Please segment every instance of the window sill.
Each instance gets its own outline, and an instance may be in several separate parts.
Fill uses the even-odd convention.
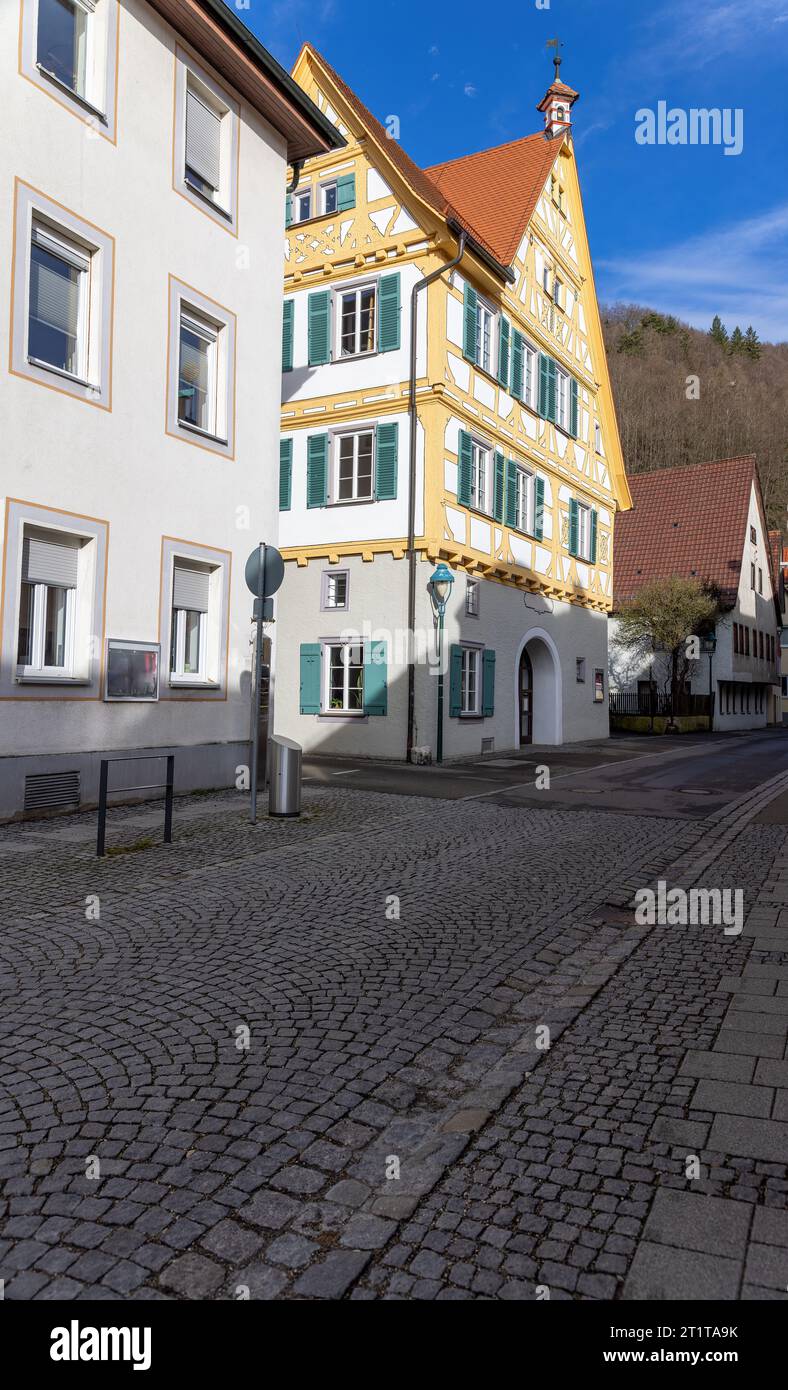
[[[170,689],[189,689],[212,690],[218,691],[223,687],[217,682],[198,679],[171,677],[170,676],[168,683]]]
[[[361,498],[337,499],[329,500],[325,505],[329,507],[342,507],[366,505],[376,502],[378,500],[374,495],[369,497]]]
[[[89,114],[94,116],[106,126],[108,122],[106,114],[58,78],[53,72],[37,61],[36,66],[39,73],[61,92],[75,102]]]
[[[27,684],[73,686],[90,686],[91,680],[87,677],[78,677],[63,675],[43,673],[29,673],[25,672],[16,674],[15,680],[17,684]]]
[[[94,383],[35,357],[28,355],[27,361],[29,365],[54,374],[66,380],[75,385],[88,389],[97,395],[101,394],[100,387]]]
[[[463,722],[483,722],[487,716],[482,714],[470,713],[461,713],[457,718]]]
[[[177,420],[179,428],[224,447],[229,446],[229,440],[213,433],[182,419]]]
[[[380,348],[375,348],[356,353],[343,353],[340,351],[338,355],[331,357],[331,364],[346,362],[353,362],[374,357],[380,354]]]
[[[366,712],[360,711],[355,713],[350,711],[338,711],[334,712],[326,711],[322,711],[316,716],[318,720],[353,722],[366,722],[369,717]]]
[[[226,220],[231,223],[233,219],[232,212],[217,202],[185,176],[184,183],[188,190],[206,204],[206,206]]]

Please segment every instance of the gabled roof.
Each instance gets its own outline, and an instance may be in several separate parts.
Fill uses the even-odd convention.
[[[322,55],[310,43],[303,46],[325,71],[361,124],[381,147],[416,195],[443,218],[462,227],[504,274],[511,264],[550,170],[560,150],[563,136],[548,138],[542,132],[494,149],[467,156],[424,170],[413,161],[397,140],[390,138],[385,128]]]
[[[424,172],[484,239],[502,265],[511,265],[562,144],[563,133],[551,138],[540,132],[499,146],[430,167]]]
[[[634,508],[617,516],[614,549],[614,610],[631,597],[648,581],[676,576],[711,583],[720,589],[723,602],[732,606],[737,596],[753,482],[761,498],[755,456],[744,456],[676,468],[665,468],[628,477]]]

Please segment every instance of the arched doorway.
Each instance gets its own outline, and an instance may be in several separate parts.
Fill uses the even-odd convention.
[[[519,676],[520,746],[533,743],[533,670],[527,647],[524,647],[520,659]]]
[[[515,686],[515,717],[514,746],[541,745],[561,745],[563,737],[562,700],[562,678],[559,654],[553,638],[546,630],[532,628],[523,639],[514,668]]]

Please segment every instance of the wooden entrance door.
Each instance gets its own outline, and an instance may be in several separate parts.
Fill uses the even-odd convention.
[[[520,745],[533,743],[533,670],[527,649],[523,649],[520,661],[519,674]]]

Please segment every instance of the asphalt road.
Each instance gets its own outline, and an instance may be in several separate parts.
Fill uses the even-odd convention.
[[[625,814],[703,818],[772,776],[788,769],[788,729],[775,728],[751,733],[655,738],[615,738],[560,747],[530,747],[526,753],[505,755],[435,767],[411,767],[404,764],[316,757],[304,761],[304,777],[308,783],[345,785],[356,789],[451,799],[484,797],[499,805],[523,806],[529,804],[606,809]],[[764,822],[788,825],[788,796],[781,797],[761,814]],[[549,769],[549,787],[536,787],[538,769]]]

